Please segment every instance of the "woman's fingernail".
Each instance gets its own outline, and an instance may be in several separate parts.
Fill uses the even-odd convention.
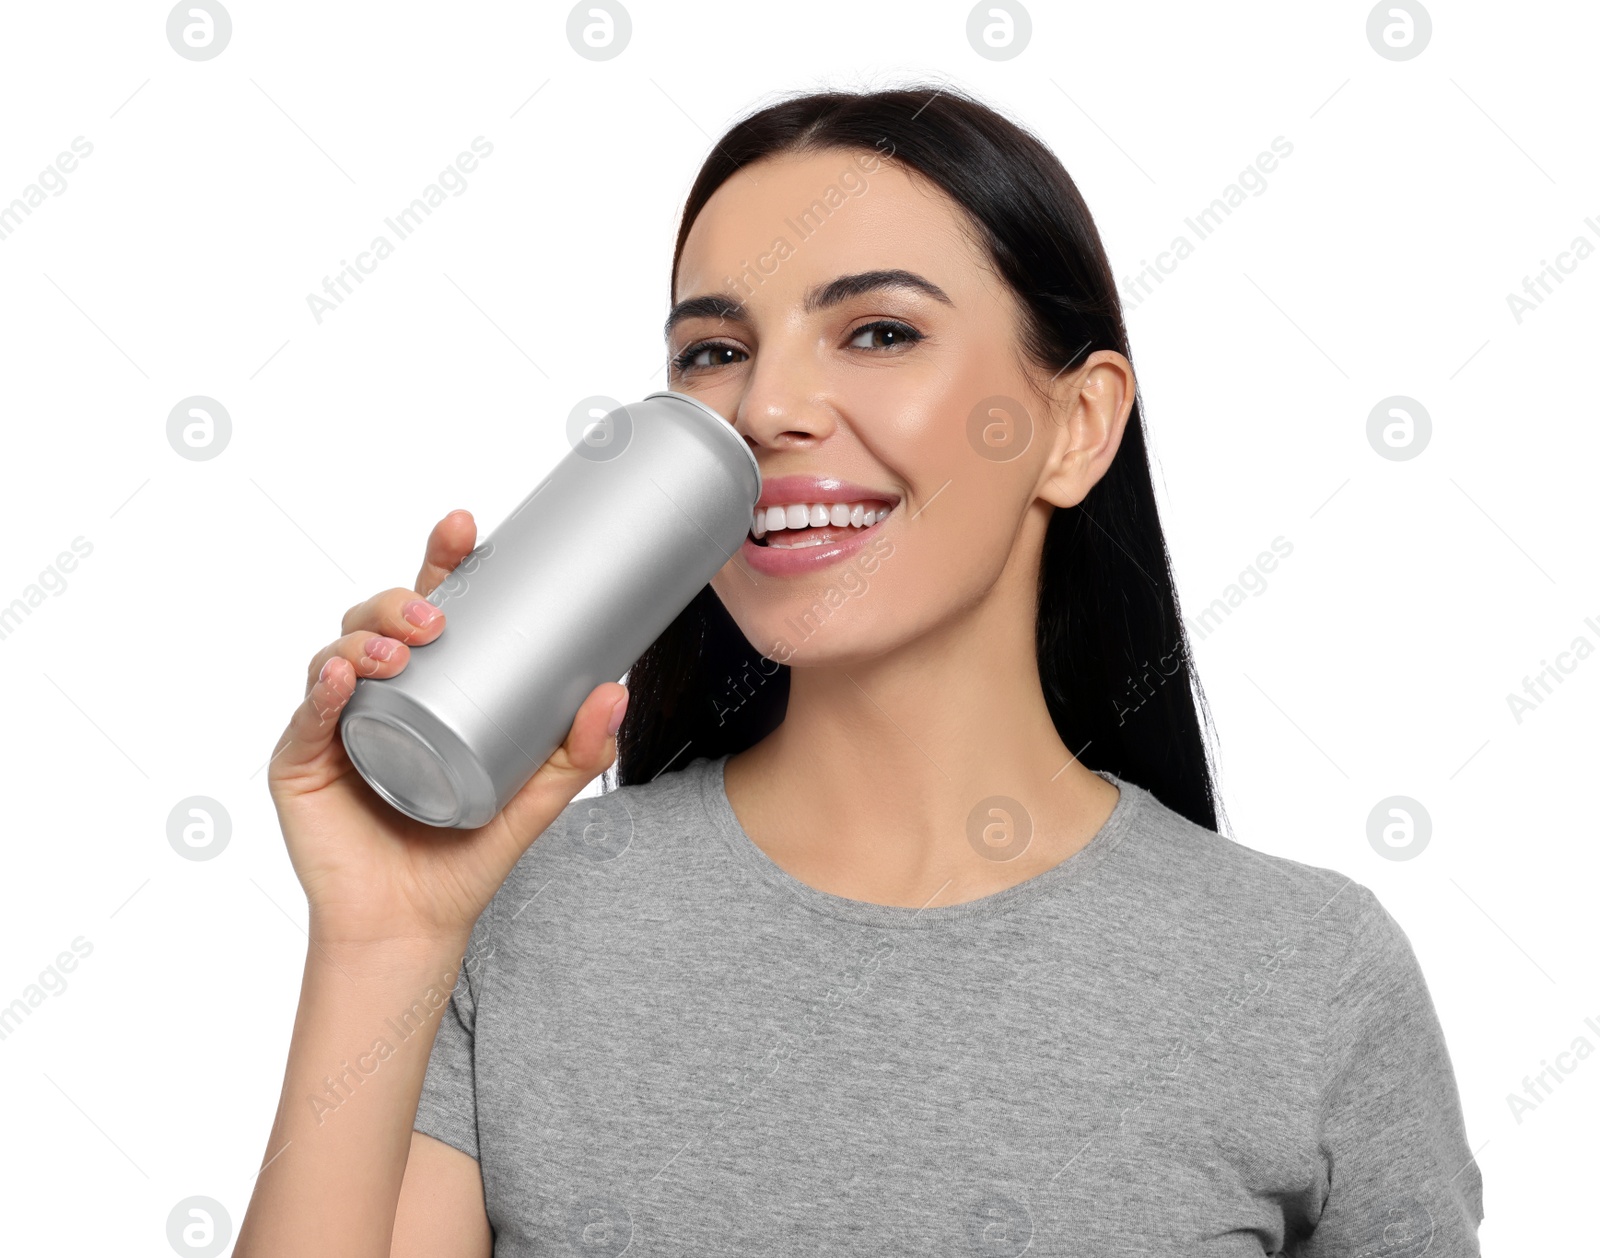
[[[391,639],[383,637],[373,637],[364,644],[364,650],[365,654],[377,660],[386,661],[390,659],[395,655],[399,644]]]
[[[608,734],[613,735],[617,732],[624,718],[628,703],[629,696],[625,694],[613,707],[608,725]]]
[[[418,627],[427,627],[439,613],[438,609],[432,604],[424,600],[412,600],[403,606],[402,611],[404,618],[412,624]]]

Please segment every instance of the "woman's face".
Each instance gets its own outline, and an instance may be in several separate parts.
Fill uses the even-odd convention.
[[[731,422],[752,446],[764,478],[759,523],[795,525],[752,536],[712,580],[712,587],[750,642],[765,655],[789,665],[842,664],[877,657],[1000,596],[1032,631],[1032,597],[1043,535],[1052,507],[1078,501],[1114,453],[1120,422],[1106,449],[1076,452],[1071,405],[1045,409],[1021,362],[1019,304],[962,228],[964,214],[939,188],[870,150],[833,150],[763,159],[723,183],[695,220],[681,255],[668,338],[670,388],[696,396]],[[1050,384],[1067,401],[1108,386],[1088,364]]]

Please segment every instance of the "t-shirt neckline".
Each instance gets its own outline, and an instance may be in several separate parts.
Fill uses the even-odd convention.
[[[1147,792],[1107,771],[1094,771],[1119,789],[1119,798],[1106,820],[1083,849],[1032,877],[989,895],[959,903],[918,908],[861,901],[826,892],[796,878],[771,859],[743,829],[726,794],[724,772],[730,754],[699,760],[701,796],[708,816],[738,864],[768,888],[812,910],[859,923],[887,927],[928,929],[999,915],[1053,891],[1079,884],[1115,849],[1129,831],[1136,815],[1147,805]]]

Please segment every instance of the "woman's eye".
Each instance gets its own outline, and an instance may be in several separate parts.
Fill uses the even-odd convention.
[[[718,356],[735,355],[742,355],[743,351],[730,345],[714,343],[700,343],[690,346],[674,357],[672,361],[673,369],[681,374],[730,364],[735,359]],[[702,357],[707,357],[709,361],[701,362]]]
[[[880,320],[863,326],[855,331],[850,342],[851,347],[867,349],[893,348],[897,346],[913,344],[922,339],[921,334],[907,325],[896,321]],[[886,339],[882,344],[861,344],[861,338],[865,337],[870,341],[875,334]]]
[[[744,361],[748,356],[743,350],[729,344],[713,342],[700,342],[691,345],[672,358],[672,371],[681,374],[691,374]],[[857,328],[848,343],[849,347],[876,351],[891,350],[920,341],[924,335],[908,325],[894,320],[878,320]]]

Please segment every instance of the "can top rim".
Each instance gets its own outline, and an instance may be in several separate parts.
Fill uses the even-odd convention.
[[[646,395],[646,401],[650,398],[670,398],[689,403],[694,408],[715,421],[718,428],[727,432],[731,436],[746,458],[755,476],[756,498],[759,499],[762,483],[761,469],[749,445],[739,436],[726,419],[702,401],[690,395],[673,390],[657,390]]]

